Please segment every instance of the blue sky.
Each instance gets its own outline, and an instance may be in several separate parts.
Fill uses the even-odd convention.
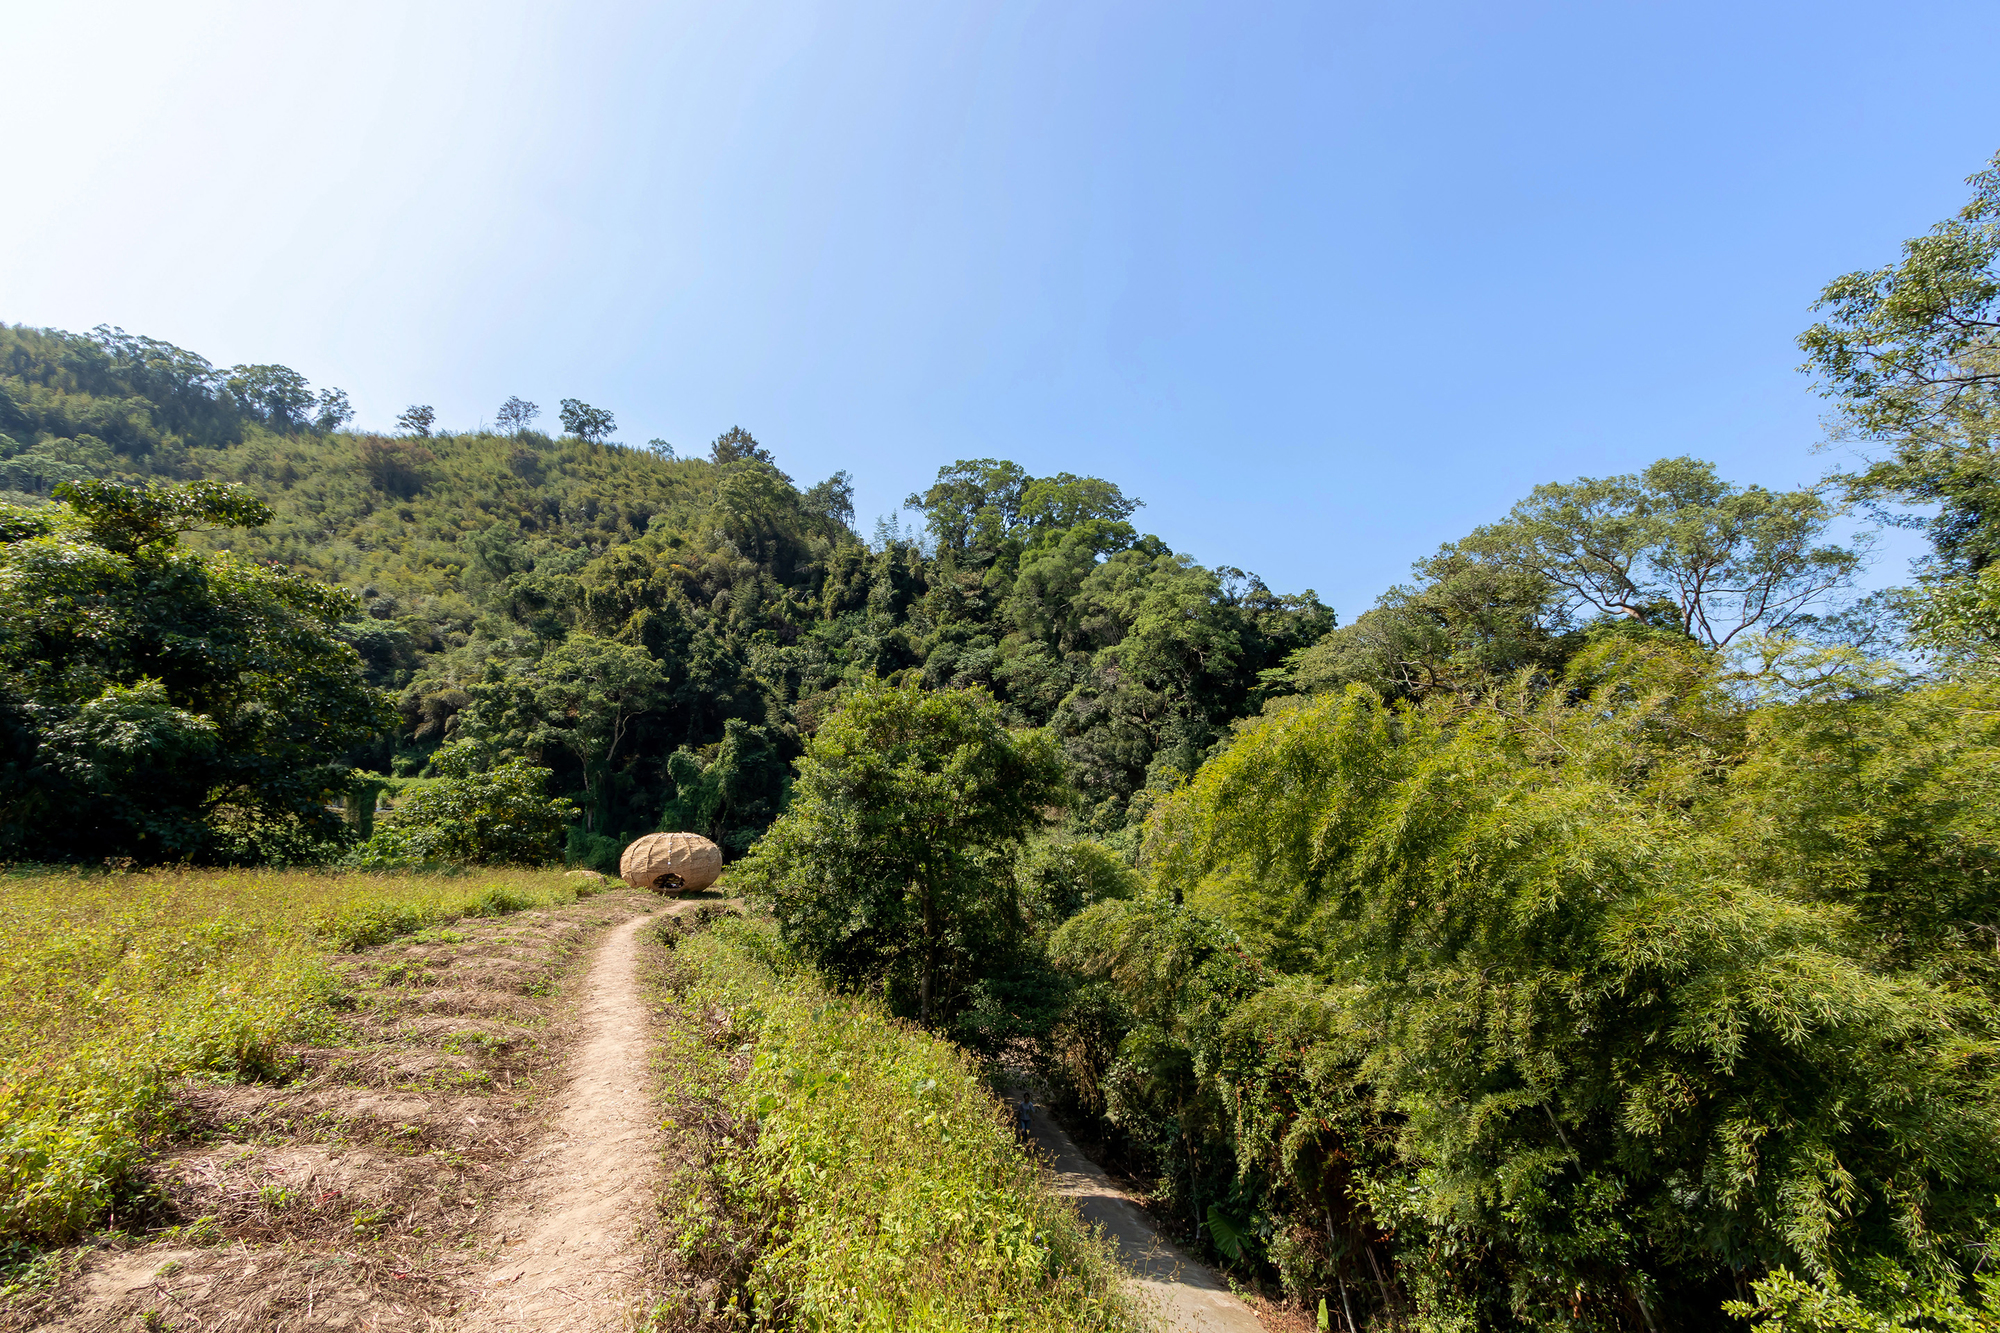
[[[105,322],[183,344],[220,363],[276,360],[350,393],[368,427],[426,401],[450,428],[474,427],[506,397],[579,398],[614,411],[626,442],[662,437],[691,452],[734,423],[750,428],[803,484],[848,468],[864,527],[954,458],[989,455],[1112,478],[1147,502],[1140,523],[1203,561],[1250,568],[1282,591],[1313,587],[1349,619],[1432,548],[1502,513],[1536,482],[1627,470],[1678,452],[1714,459],[1732,479],[1792,486],[1825,472],[1820,413],[1793,341],[1819,288],[1840,271],[1877,264],[1964,200],[1963,179],[2000,148],[2000,6],[1989,4],[927,4],[33,5],[3,1],[13,131],[0,233],[0,320],[81,329]]]

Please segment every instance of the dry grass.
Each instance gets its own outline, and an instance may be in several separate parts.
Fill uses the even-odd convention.
[[[587,901],[429,926],[379,945],[319,960],[338,985],[337,1030],[326,1044],[282,1046],[283,1075],[273,1079],[181,1078],[165,1090],[166,1114],[131,1179],[116,1221],[13,1271],[13,1290],[0,1295],[0,1330],[100,1333],[155,1326],[277,1333],[353,1325],[394,1333],[425,1333],[462,1314],[513,1219],[541,1187],[537,1154],[573,1035],[579,977],[598,933],[613,923],[657,908],[657,898],[620,888]],[[474,891],[493,883],[490,876],[473,876]]]
[[[0,1239],[16,1247],[63,1240],[102,1220],[128,1198],[146,1147],[173,1114],[169,1088],[188,1077],[226,1081],[279,1077],[300,1065],[299,1047],[336,1042],[344,1031],[340,1011],[351,1003],[328,959],[336,951],[459,920],[575,899],[576,889],[555,872],[526,870],[439,874],[171,870],[136,873],[19,872],[0,878]]]

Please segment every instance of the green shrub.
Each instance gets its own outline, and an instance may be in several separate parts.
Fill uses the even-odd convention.
[[[469,756],[454,748],[441,752],[436,762],[447,776],[426,782],[384,816],[374,834],[351,855],[349,864],[371,868],[436,863],[541,865],[560,859],[567,823],[575,809],[568,799],[546,797],[544,787],[549,771],[516,759],[483,772],[470,769]]]
[[[1728,1302],[1724,1311],[1750,1321],[1755,1333],[1901,1333],[1905,1330],[1923,1330],[1927,1333],[2000,1333],[2000,1274],[1979,1271],[1974,1277],[1975,1299],[1937,1283],[1915,1280],[1897,1266],[1887,1266],[1873,1276],[1867,1300],[1843,1290],[1808,1282],[1784,1268],[1753,1284],[1754,1302]],[[1990,1255],[2000,1235],[1989,1235],[1982,1249]]]
[[[1713,655],[1670,641],[1616,635],[1578,654],[1560,690],[1529,677],[1474,701],[1443,695],[1396,709],[1360,686],[1261,719],[1160,804],[1149,842],[1150,892],[1090,907],[1058,929],[1050,946],[1079,988],[1045,1061],[1160,1174],[1155,1194],[1246,1270],[1275,1267],[1305,1300],[1352,1290],[1419,1328],[1711,1326],[1727,1271],[1749,1282],[1786,1267],[1881,1314],[1874,1273],[1893,1266],[1934,1290],[1962,1285],[1996,1216],[1994,1067],[2000,1048],[1989,935],[1967,927],[1994,914],[1996,707],[1991,688],[1886,692],[1851,679],[1819,703],[1745,709]]]
[[[570,867],[594,869],[608,875],[616,875],[622,852],[632,839],[591,833],[573,824],[568,830],[563,859]]]

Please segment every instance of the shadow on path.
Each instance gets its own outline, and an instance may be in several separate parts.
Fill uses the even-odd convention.
[[[1132,1275],[1132,1284],[1160,1326],[1183,1333],[1262,1333],[1263,1326],[1248,1306],[1231,1294],[1208,1267],[1189,1257],[1156,1231],[1138,1204],[1109,1180],[1101,1168],[1082,1154],[1070,1138],[1037,1106],[1030,1115],[1033,1138],[1046,1160],[1056,1192],[1076,1201],[1086,1224],[1100,1224],[1117,1245],[1120,1259]]]

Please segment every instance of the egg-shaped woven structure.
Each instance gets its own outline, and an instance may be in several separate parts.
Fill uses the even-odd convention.
[[[627,884],[663,893],[691,892],[708,887],[720,876],[723,862],[721,849],[706,837],[684,832],[648,834],[629,845],[621,856],[620,875]]]

